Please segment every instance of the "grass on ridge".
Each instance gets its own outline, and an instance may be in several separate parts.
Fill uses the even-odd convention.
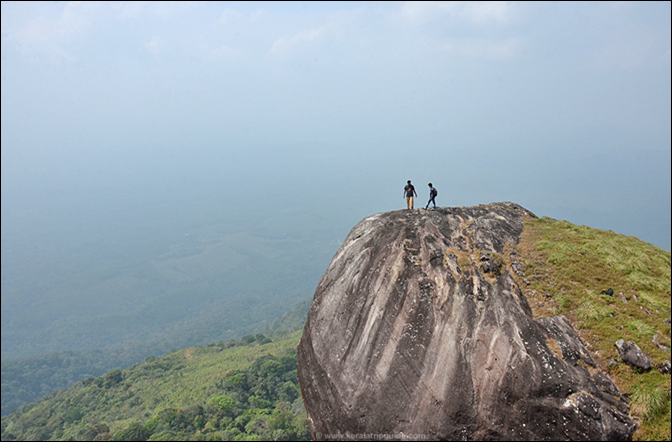
[[[656,369],[663,361],[670,358],[670,353],[662,350],[651,341],[656,334],[659,343],[670,349],[670,325],[663,321],[671,317],[671,253],[635,238],[546,218],[526,219],[522,240],[515,248],[522,257],[525,276],[515,276],[528,299],[536,318],[564,314],[576,328],[601,369],[609,374],[617,385],[631,399],[631,416],[638,420],[639,428],[634,435],[634,440],[670,440],[670,374],[663,375]],[[645,374],[623,363],[614,344],[617,339],[634,340],[652,359],[655,368]],[[608,368],[610,359],[617,361],[618,365]],[[602,293],[610,288],[615,292],[611,296]]]

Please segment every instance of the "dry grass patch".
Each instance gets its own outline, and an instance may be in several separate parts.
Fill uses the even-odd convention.
[[[563,358],[562,352],[561,348],[555,339],[551,338],[546,340],[546,344],[547,346],[554,354],[559,360],[562,360]]]

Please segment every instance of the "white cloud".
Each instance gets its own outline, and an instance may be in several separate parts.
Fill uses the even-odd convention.
[[[275,54],[281,54],[290,50],[294,47],[303,43],[314,41],[323,38],[327,33],[329,29],[327,25],[324,25],[319,28],[299,33],[290,38],[281,37],[274,42],[270,50],[270,53]]]
[[[496,1],[482,2],[444,1],[439,2],[419,1],[405,2],[401,10],[401,15],[414,24],[420,24],[424,22],[440,18],[450,17],[456,19],[474,23],[481,25],[490,24],[503,24],[509,21],[512,15],[515,3],[513,2],[500,2]]]
[[[212,61],[218,60],[230,57],[236,54],[236,51],[226,45],[222,45],[218,47],[212,48],[207,43],[201,46],[201,50],[199,55],[203,58],[207,60]]]
[[[121,4],[119,16],[120,19],[138,19],[148,5],[148,2],[144,1],[133,1],[131,2],[124,2]]]
[[[144,17],[157,18],[160,20],[167,20],[174,16],[178,16],[183,12],[190,9],[193,6],[188,2],[166,2],[134,1],[117,3],[104,3],[108,8],[117,11],[118,18],[122,20],[136,20]]]
[[[512,11],[512,2],[487,1],[489,2],[468,2],[464,4],[464,14],[476,23],[481,24],[497,23],[502,24],[507,22],[510,18]]]
[[[90,16],[95,5],[91,5],[79,2],[68,2],[58,17],[52,18],[45,14],[41,14],[15,31],[9,38],[16,42],[18,49],[26,55],[40,57],[45,56],[52,62],[75,60],[74,58],[65,48],[68,44],[81,37],[91,28],[92,22]]]
[[[511,26],[518,5],[513,2],[486,2],[446,1],[444,2],[406,2],[400,9],[390,15],[409,37],[417,40],[418,44],[428,45],[441,51],[467,57],[506,60],[516,56],[521,50],[523,40],[515,35],[516,30]],[[467,36],[461,38],[457,36],[466,32]],[[493,28],[498,28],[496,32],[492,32]],[[484,35],[483,29],[489,30]]]
[[[271,15],[269,13],[262,9],[260,9],[250,15],[250,19],[253,21],[260,21],[264,19],[269,18]]]
[[[506,60],[511,58],[520,52],[521,46],[520,40],[516,38],[511,38],[503,41],[491,41],[478,39],[466,40],[450,40],[442,45],[442,49],[446,51],[469,57]]]
[[[229,8],[226,8],[220,17],[217,21],[222,24],[227,25],[234,24],[243,18],[243,14],[237,11],[233,10]]]
[[[650,32],[646,32],[630,30],[620,30],[609,35],[604,44],[598,49],[593,57],[593,65],[598,69],[610,70],[615,69],[626,70],[639,68],[657,59],[665,49],[661,45],[667,38],[669,42],[669,35],[657,35]]]
[[[415,23],[427,20],[436,13],[447,14],[453,13],[458,8],[459,4],[458,2],[444,1],[444,2],[416,1],[404,2],[401,12],[402,16],[406,17],[410,21]]]
[[[150,37],[149,41],[145,43],[145,47],[149,53],[153,55],[157,55],[161,52],[164,45],[161,38],[159,36],[155,35]]]
[[[352,11],[342,10],[334,13],[327,17],[323,25],[304,31],[299,32],[290,37],[283,36],[275,40],[270,49],[268,54],[275,55],[279,55],[288,53],[297,48],[316,42],[322,41],[328,38],[336,38],[353,34],[359,32],[353,24],[362,16],[362,9]]]

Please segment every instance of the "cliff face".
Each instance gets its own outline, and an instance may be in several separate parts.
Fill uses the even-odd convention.
[[[565,439],[602,440],[630,440],[635,427],[623,397],[607,376],[597,371],[592,376],[586,366],[597,366],[564,316],[535,320],[524,296],[510,272],[517,270],[515,246],[523,229],[524,218],[535,215],[512,203],[498,203],[479,207],[387,212],[365,218],[349,233],[318,285],[298,351],[298,376],[316,439],[359,437],[470,440],[554,440]]]

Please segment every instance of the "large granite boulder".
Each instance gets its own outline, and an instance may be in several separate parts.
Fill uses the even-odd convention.
[[[630,440],[636,424],[628,417],[628,405],[608,376],[595,369],[592,377],[587,367],[596,366],[582,342],[564,316],[534,321],[529,304],[511,274],[510,248],[518,242],[524,219],[535,215],[510,202],[467,208],[443,208],[436,211],[404,210],[365,217],[348,235],[318,285],[298,350],[298,377],[315,439],[517,440]]]

